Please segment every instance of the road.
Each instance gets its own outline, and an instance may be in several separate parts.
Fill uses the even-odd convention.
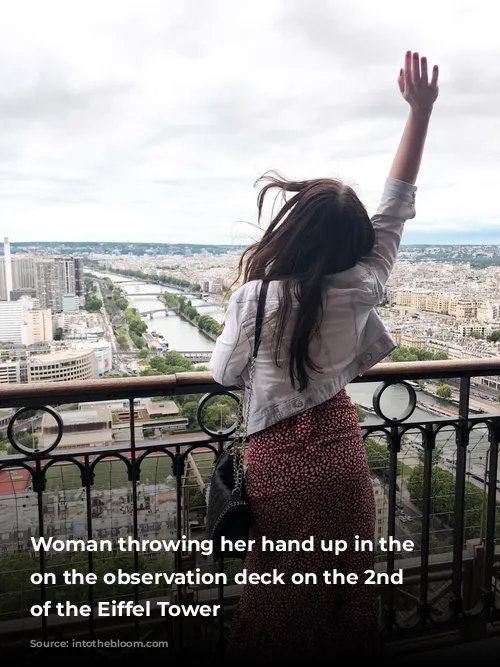
[[[112,349],[113,359],[118,349],[116,340],[112,326],[107,312],[105,306],[104,308],[105,299],[103,296],[101,288],[101,284],[99,280],[94,280],[97,285],[98,298],[102,301],[103,305],[100,312],[103,322],[103,327],[106,333],[106,339],[110,342]]]

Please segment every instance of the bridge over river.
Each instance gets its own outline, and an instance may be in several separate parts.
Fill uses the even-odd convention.
[[[164,306],[163,307],[154,309],[150,309],[143,311],[138,312],[143,317],[149,316],[151,320],[156,312],[157,313],[176,312],[176,314],[178,310],[170,307]],[[219,306],[214,302],[206,302],[204,303],[195,305],[196,310],[208,307],[212,308]]]

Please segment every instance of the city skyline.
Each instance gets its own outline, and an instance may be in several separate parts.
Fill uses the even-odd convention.
[[[441,67],[441,94],[435,111],[418,187],[416,219],[407,225],[403,243],[499,243],[496,189],[500,143],[497,130],[498,95],[495,66],[500,50],[494,22],[489,19],[494,2],[485,0],[479,13],[477,3],[420,2],[410,22],[395,1],[341,3],[337,2],[260,1],[243,8],[226,1],[173,3],[154,0],[71,5],[51,0],[43,4],[28,2],[6,8],[0,28],[0,80],[2,87],[0,106],[4,130],[0,140],[2,217],[6,237],[41,241],[82,239],[185,243],[246,244],[254,233],[238,221],[256,222],[256,194],[252,183],[265,171],[276,168],[293,178],[337,175],[355,186],[371,214],[375,209],[408,112],[395,81],[406,49],[417,50]]]

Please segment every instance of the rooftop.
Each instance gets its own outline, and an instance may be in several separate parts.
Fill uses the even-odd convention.
[[[109,422],[111,418],[109,409],[102,407],[95,407],[91,409],[75,410],[62,410],[58,413],[61,418],[64,425],[86,424],[106,422]],[[55,421],[51,414],[45,413],[43,417],[44,426],[48,426]]]
[[[29,365],[36,366],[51,365],[59,363],[64,363],[73,360],[81,359],[94,352],[89,345],[87,348],[76,350],[67,349],[63,351],[44,354],[41,356],[34,354],[31,355],[28,361]]]

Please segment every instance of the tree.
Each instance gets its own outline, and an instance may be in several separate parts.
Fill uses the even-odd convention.
[[[387,444],[378,443],[374,438],[366,438],[365,442],[365,446],[370,470],[378,476],[388,480],[389,475],[390,459],[390,453]]]
[[[437,388],[436,393],[438,396],[444,399],[448,399],[451,398],[452,394],[452,388],[450,385],[446,384],[442,384]]]
[[[57,327],[55,330],[54,335],[54,339],[55,341],[59,341],[63,339],[63,330],[61,327]]]
[[[425,349],[412,347],[403,347],[398,348],[392,352],[390,358],[392,362],[428,361],[433,360],[444,360],[448,358],[446,354],[442,352],[433,353]]]
[[[0,556],[0,589],[3,593],[0,597],[0,616],[14,618],[24,613],[36,604],[40,604],[40,589],[30,582],[33,573],[39,572],[39,564],[28,551]],[[88,603],[88,586],[64,585],[63,571],[74,569],[78,572],[84,574],[88,572],[88,560],[80,554],[67,553],[53,553],[46,556],[46,571],[55,574],[56,584],[48,584],[46,588],[47,599],[55,604],[66,601],[76,604]],[[134,594],[135,585],[104,584],[102,580],[105,573],[111,572],[115,573],[120,569],[128,573],[136,572],[133,553],[122,553],[94,552],[93,557],[93,571],[97,576],[97,583],[92,586],[95,601]],[[139,555],[139,572],[157,571],[172,572],[174,568],[173,554],[169,552],[155,554],[151,561],[147,561],[143,555]],[[139,592],[145,597],[160,597],[166,595],[171,588],[167,584],[163,586],[139,584]]]
[[[387,443],[379,442],[373,438],[368,437],[365,441],[365,448],[369,467],[373,474],[381,478],[387,482],[389,479],[391,454]],[[399,475],[401,472],[401,465],[399,461],[396,474]]]
[[[360,423],[364,422],[367,416],[367,412],[358,404],[355,404],[356,409],[358,414],[358,419]]]
[[[494,330],[487,338],[488,340],[492,342],[496,342],[500,341],[500,330]]]
[[[198,328],[202,331],[209,333],[218,334],[220,331],[221,326],[220,323],[210,316],[204,315],[199,317],[198,322]]]
[[[228,397],[217,397],[203,408],[201,418],[205,427],[214,432],[224,431],[230,428],[235,424],[237,416],[234,401],[230,401],[234,404],[231,406],[225,403],[223,399]]]
[[[438,519],[444,525],[449,528],[453,528],[457,519],[462,520],[456,512],[455,501],[455,476],[440,466],[439,452],[436,459],[433,463],[431,474],[430,507],[431,514]],[[484,534],[484,530],[487,504],[487,496],[482,488],[471,482],[467,481],[465,485],[464,508],[464,535],[466,540],[476,538]],[[411,501],[421,509],[423,505],[423,466],[422,462],[413,469],[408,481],[408,487]],[[497,503],[497,532],[500,527],[500,518],[498,514],[499,503]]]
[[[198,423],[197,422],[197,417],[198,401],[189,401],[182,406],[181,411],[182,416],[188,419],[190,429],[197,427]]]
[[[150,359],[147,367],[142,371],[141,375],[145,376],[162,375],[168,375],[192,371],[194,367],[191,361],[176,351],[171,350],[160,356],[155,356]]]
[[[206,502],[204,494],[199,490],[198,486],[194,485],[189,487],[188,492],[189,502],[189,506],[190,510],[206,510]]]
[[[128,349],[128,345],[126,337],[122,335],[118,335],[116,338],[116,341],[120,349]]]
[[[178,287],[198,293],[201,293],[201,286],[197,283],[191,283],[187,280],[163,273],[159,274],[160,275],[146,273],[139,270],[125,269],[119,269],[112,267],[106,267],[108,270],[121,275],[138,278],[148,282],[161,283],[165,285],[170,285],[174,287]]]
[[[88,293],[85,296],[84,309],[88,312],[95,312],[99,311],[102,307],[102,302],[99,298],[92,296]]]
[[[174,350],[170,350],[164,354],[164,357],[167,368],[170,366],[181,367],[188,371],[193,370],[193,365],[191,361],[182,355],[178,352]]]

